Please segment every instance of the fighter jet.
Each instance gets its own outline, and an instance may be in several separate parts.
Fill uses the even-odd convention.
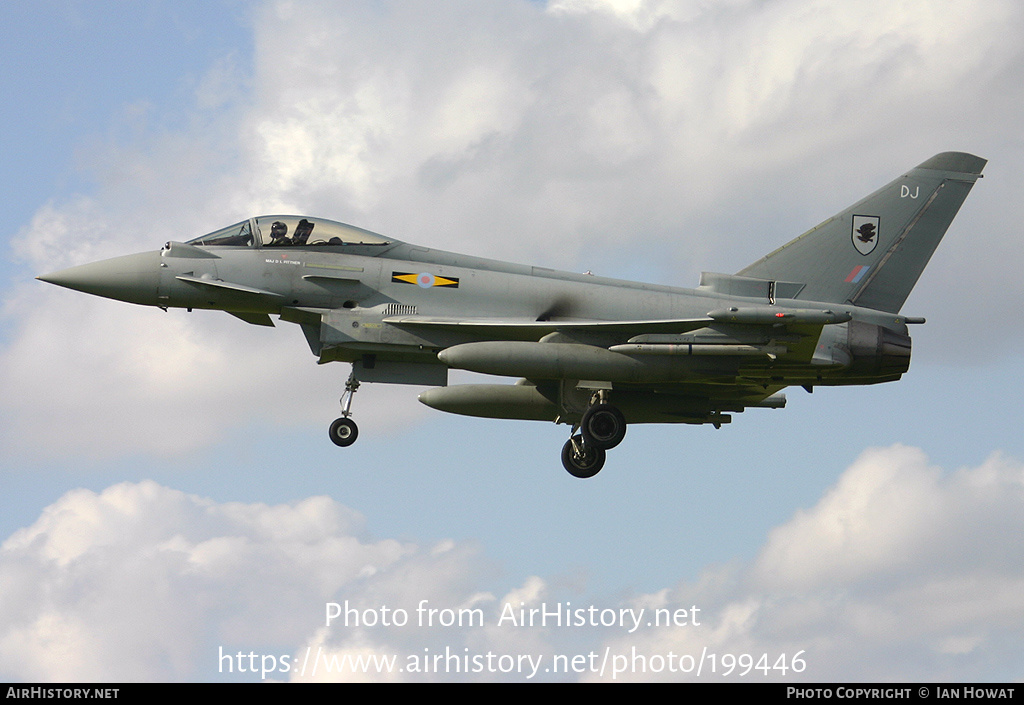
[[[272,316],[299,326],[319,363],[348,362],[353,366],[341,399],[341,416],[330,425],[329,438],[340,447],[352,445],[359,433],[350,406],[361,381],[431,386],[418,399],[436,410],[478,417],[537,420],[566,424],[572,429],[560,455],[565,469],[577,478],[593,477],[604,466],[607,451],[621,444],[630,423],[725,424],[745,408],[784,408],[783,388],[873,384],[898,380],[909,368],[911,343],[907,325],[925,322],[899,311],[987,161],[967,153],[947,152],[936,155],[865,198],[733,275],[704,272],[696,289],[646,284],[503,262],[420,247],[342,223],[308,216],[280,215],[254,217],[185,242],[169,241],[159,250],[82,265],[39,277],[44,282],[148,307],[222,310],[253,325],[274,326]],[[450,368],[519,379],[513,384],[447,384]]]

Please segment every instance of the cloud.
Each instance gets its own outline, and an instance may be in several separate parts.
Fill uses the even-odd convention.
[[[545,5],[515,0],[381,3],[285,2],[266,2],[253,16],[254,53],[250,63],[228,55],[210,66],[176,131],[139,121],[132,140],[92,148],[95,190],[44,205],[15,238],[13,251],[31,274],[189,238],[259,212],[305,212],[346,221],[424,245],[549,266],[694,285],[700,269],[735,271],[935,152],[955,148],[995,157],[988,178],[979,185],[923,282],[933,309],[943,311],[951,342],[940,349],[952,360],[1015,350],[1021,332],[1005,327],[993,303],[1014,287],[1020,256],[1005,233],[1017,231],[1012,194],[1020,190],[1021,149],[1006,127],[1020,123],[1023,15],[1017,2],[993,0],[934,11],[934,3],[735,2],[562,0]],[[85,303],[32,282],[6,287],[3,313],[8,334],[0,352],[4,417],[17,418],[4,447],[45,449],[46,453],[176,452],[155,429],[193,409],[185,451],[215,441],[224,426],[242,427],[266,412],[265,398],[296,400],[278,416],[313,418],[323,384],[295,331],[255,331],[217,314],[171,312],[163,322],[119,304]],[[253,385],[262,370],[295,359],[287,374]],[[420,413],[412,406],[388,425],[397,428]],[[983,335],[991,343],[980,353],[971,342]],[[77,411],[96,407],[90,419]]]
[[[1007,564],[1024,560],[1024,548],[998,540],[1024,503],[1024,475],[1020,466],[996,454],[978,469],[958,471],[946,479],[940,469],[929,466],[922,450],[907,447],[867,450],[844,475],[841,481],[812,511],[802,512],[772,534],[754,570],[759,583],[775,588],[827,587],[830,582],[849,583],[893,572],[905,574],[919,566],[931,569],[947,561],[957,570],[1002,571]]]
[[[753,655],[753,666],[766,654],[767,669],[747,671],[758,678],[855,681],[1006,680],[1012,677],[1024,645],[1019,636],[1024,625],[1024,579],[1018,535],[1024,526],[1024,464],[996,453],[979,467],[947,472],[929,465],[922,450],[901,446],[866,450],[816,505],[771,531],[752,565],[710,569],[696,582],[639,598],[634,602],[673,610],[700,604],[706,620],[701,629],[690,627],[646,632],[640,639],[611,641],[613,653],[634,648],[649,658],[671,653],[697,655],[705,648],[719,657],[717,673],[704,672],[708,680],[717,680],[728,665],[723,656]],[[807,665],[802,674],[787,670],[798,653]],[[667,669],[657,677],[673,678]]]
[[[353,600],[377,590],[385,594],[426,572],[422,595],[444,593],[446,586],[458,585],[460,574],[475,570],[473,549],[460,548],[436,558],[428,548],[388,539],[374,540],[362,536],[362,517],[325,497],[313,497],[288,505],[269,506],[217,503],[148,482],[115,485],[99,493],[73,490],[45,510],[36,523],[13,534],[0,549],[3,575],[0,656],[8,676],[28,680],[188,680],[216,670],[217,645],[241,644],[247,651],[262,644],[296,644],[323,622],[324,602],[344,588]]]
[[[1018,537],[1024,527],[1024,464],[996,453],[980,466],[948,472],[932,467],[919,449],[895,446],[865,451],[819,501],[771,531],[757,557],[747,565],[708,566],[699,579],[631,598],[602,600],[562,590],[552,579],[533,575],[519,582],[501,574],[478,546],[447,540],[431,545],[366,536],[362,517],[326,496],[279,505],[219,503],[148,482],[69,492],[0,546],[0,660],[5,677],[23,680],[277,680],[523,680],[532,671],[535,679],[690,680],[702,653],[716,655],[702,666],[705,678],[844,680],[1004,680],[1014,674],[1023,648],[1024,576]],[[544,611],[571,610],[574,623],[522,624]],[[603,675],[589,653],[611,655]],[[336,605],[332,623],[325,623],[327,604]],[[629,615],[646,610],[638,627]],[[662,626],[651,626],[658,609]]]

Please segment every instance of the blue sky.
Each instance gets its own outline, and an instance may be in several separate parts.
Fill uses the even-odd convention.
[[[2,32],[21,49],[0,61],[3,90],[26,108],[5,111],[0,336],[0,678],[15,680],[253,680],[219,667],[219,649],[296,656],[313,647],[331,655],[418,655],[425,649],[544,655],[597,651],[805,655],[805,680],[1007,680],[1019,677],[1024,585],[1019,537],[1024,497],[1024,443],[1016,430],[1024,389],[1018,373],[1021,231],[1014,206],[1023,185],[1021,9],[1010,1],[954,3],[940,15],[931,3],[736,2],[719,4],[649,0],[490,1],[484,2],[42,3],[0,10]],[[912,371],[895,385],[790,392],[787,410],[749,410],[723,428],[634,426],[598,478],[577,482],[559,467],[564,426],[449,417],[417,404],[417,389],[364,384],[354,402],[361,440],[342,452],[326,439],[348,369],[316,365],[295,327],[257,328],[216,312],[153,311],[48,287],[32,277],[57,268],[183,240],[260,212],[298,212],[345,221],[427,246],[616,277],[693,286],[702,270],[734,272],[939,151],[967,150],[991,161],[903,311],[929,320],[915,329]],[[495,624],[503,604],[640,608],[701,606],[703,625],[622,633],[614,628],[517,629]],[[489,628],[341,628],[322,625],[325,602],[414,607],[423,598],[440,607],[480,606]],[[524,673],[361,675],[350,670],[317,677],[347,679],[526,680]],[[608,679],[609,674],[542,672],[542,680]],[[691,674],[631,672],[617,678],[685,680]]]

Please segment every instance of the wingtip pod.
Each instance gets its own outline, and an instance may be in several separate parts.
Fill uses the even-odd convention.
[[[980,176],[988,160],[968,153],[960,152],[943,152],[932,157],[921,164],[916,168],[943,171],[948,171]]]

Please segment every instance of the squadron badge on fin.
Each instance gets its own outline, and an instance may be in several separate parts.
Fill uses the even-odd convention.
[[[863,255],[869,255],[876,247],[878,240],[880,218],[877,216],[872,216],[854,215],[852,227],[852,241],[855,248]]]

